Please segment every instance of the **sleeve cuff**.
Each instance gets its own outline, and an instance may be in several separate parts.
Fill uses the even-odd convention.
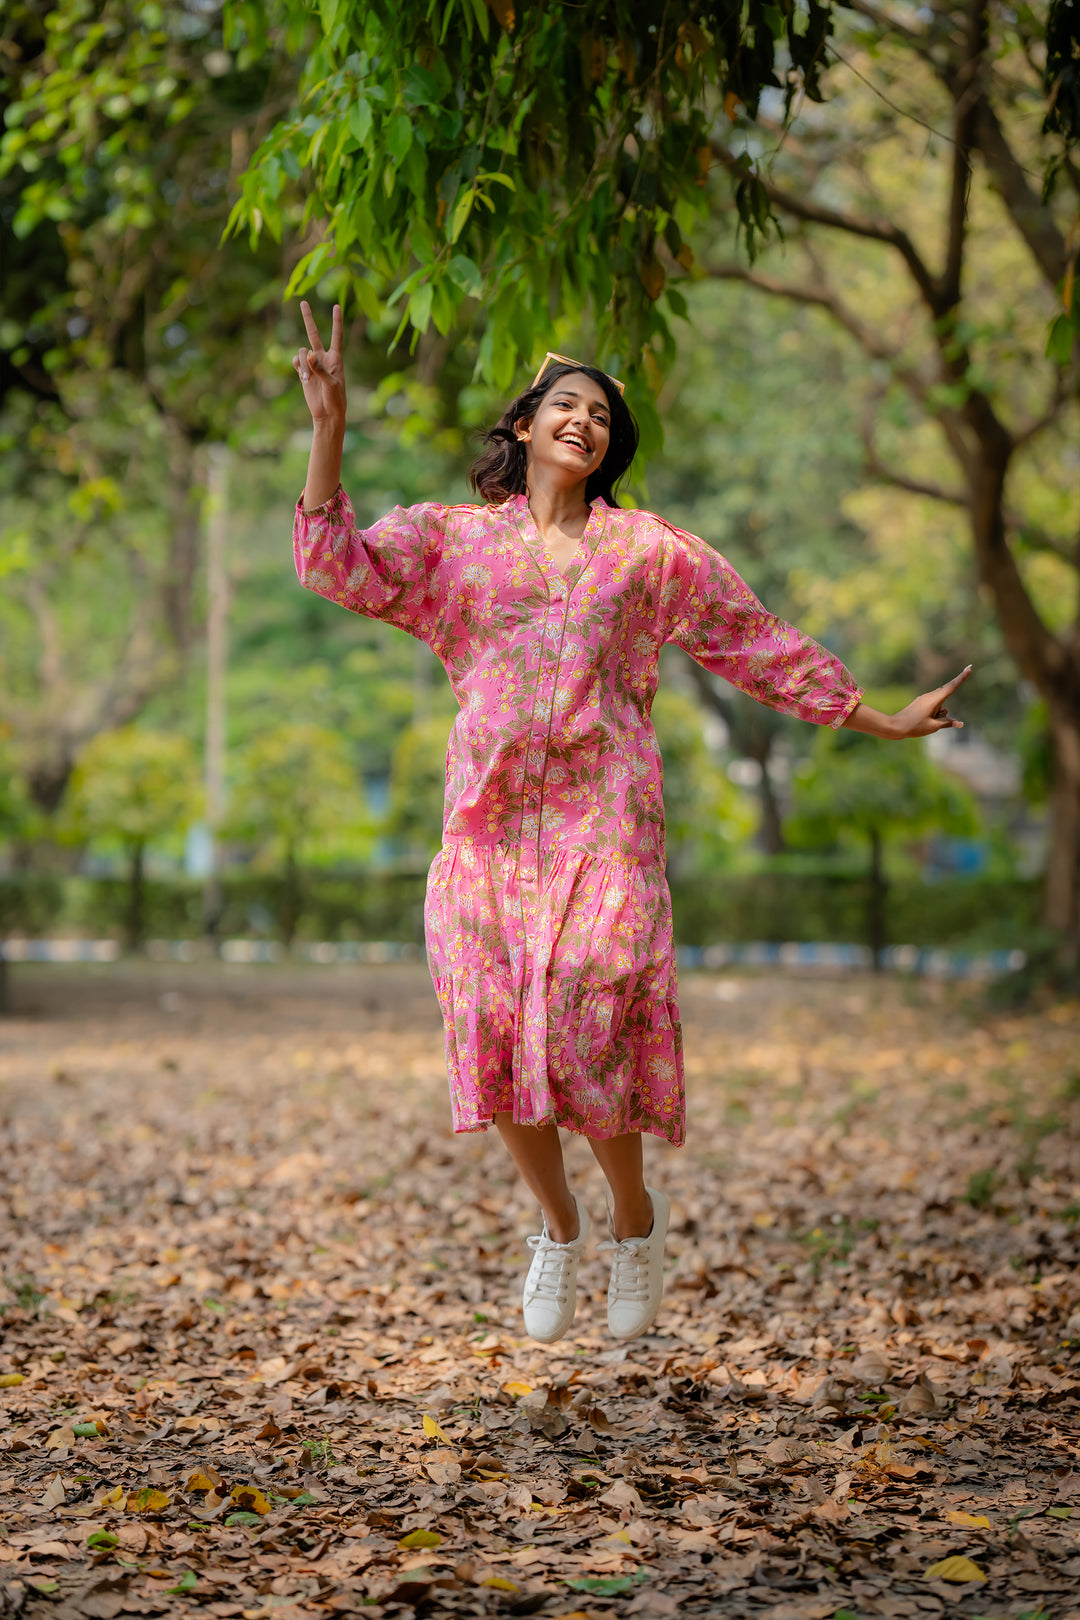
[[[844,707],[829,723],[832,729],[840,729],[862,701],[864,696],[864,691],[857,688],[851,696]]]
[[[328,500],[313,508],[305,508],[303,504],[303,491],[297,502],[297,512],[299,516],[310,518],[328,513],[343,494],[343,486],[339,483],[336,490]]]

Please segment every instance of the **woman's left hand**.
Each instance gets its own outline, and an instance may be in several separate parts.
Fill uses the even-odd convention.
[[[963,728],[964,721],[950,717],[946,704],[949,698],[970,676],[973,668],[970,664],[960,674],[933,691],[920,695],[895,715],[885,715],[861,702],[844,723],[847,728],[883,738],[897,740],[927,736],[947,728]]]

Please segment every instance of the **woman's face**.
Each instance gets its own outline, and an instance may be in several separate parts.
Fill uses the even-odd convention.
[[[545,395],[532,419],[519,419],[515,426],[519,438],[526,443],[530,470],[538,466],[558,475],[558,481],[569,483],[584,482],[603,462],[610,440],[610,408],[603,389],[585,374],[576,372],[561,377]]]

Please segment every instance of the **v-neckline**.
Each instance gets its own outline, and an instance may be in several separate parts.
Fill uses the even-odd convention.
[[[514,498],[518,531],[524,545],[543,574],[546,584],[550,585],[552,578],[568,592],[574,588],[595,551],[603,525],[602,515],[606,508],[596,497],[589,505],[589,515],[565,572],[557,566],[541,536],[526,496],[517,494]],[[531,527],[535,538],[535,546],[530,544],[526,532],[526,526]]]

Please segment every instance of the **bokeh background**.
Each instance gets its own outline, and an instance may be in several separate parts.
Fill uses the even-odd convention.
[[[587,8],[537,80],[586,120],[568,134],[522,92],[521,143],[503,142],[504,172],[555,218],[572,190],[566,152],[591,141],[619,95],[644,97],[621,160],[639,169],[604,192],[610,227],[588,231],[548,285],[526,252],[511,276],[501,244],[529,227],[511,185],[486,185],[466,119],[452,183],[413,172],[434,153],[430,110],[511,73],[534,20],[504,4],[447,6],[443,39],[389,95],[360,51],[365,27],[409,45],[380,7],[221,6],[214,0],[11,0],[0,24],[2,300],[0,304],[0,936],[15,959],[30,939],[104,940],[153,955],[420,942],[424,872],[439,840],[444,748],[455,705],[436,660],[398,631],[348,615],[296,586],[288,536],[307,456],[306,412],[289,363],[301,334],[296,298],[305,289],[322,318],[343,298],[351,395],[343,480],[364,522],[397,503],[463,499],[476,437],[549,346],[625,370],[645,432],[625,501],[648,505],[722,549],[767,604],[836,650],[885,709],[974,663],[958,707],[967,728],[903,748],[799,725],[752,704],[669,649],[654,714],[663,750],[678,942],[692,951],[756,942],[853,945],[884,966],[905,946],[1075,962],[1080,753],[1077,599],[1080,425],[1073,275],[1078,245],[1076,164],[1065,116],[1077,71],[1047,58],[1048,7],[744,8],[742,51],[770,29],[772,66],[735,69],[719,17],[680,16],[666,48],[648,7]],[[340,165],[369,179],[366,226],[351,242],[344,228]],[[692,175],[664,153],[648,168],[648,144],[691,131]],[[973,27],[986,29],[975,92],[958,83]],[[807,28],[822,23],[829,42],[806,55]],[[395,12],[406,31],[427,6]],[[1056,6],[1061,38],[1075,8]]]

